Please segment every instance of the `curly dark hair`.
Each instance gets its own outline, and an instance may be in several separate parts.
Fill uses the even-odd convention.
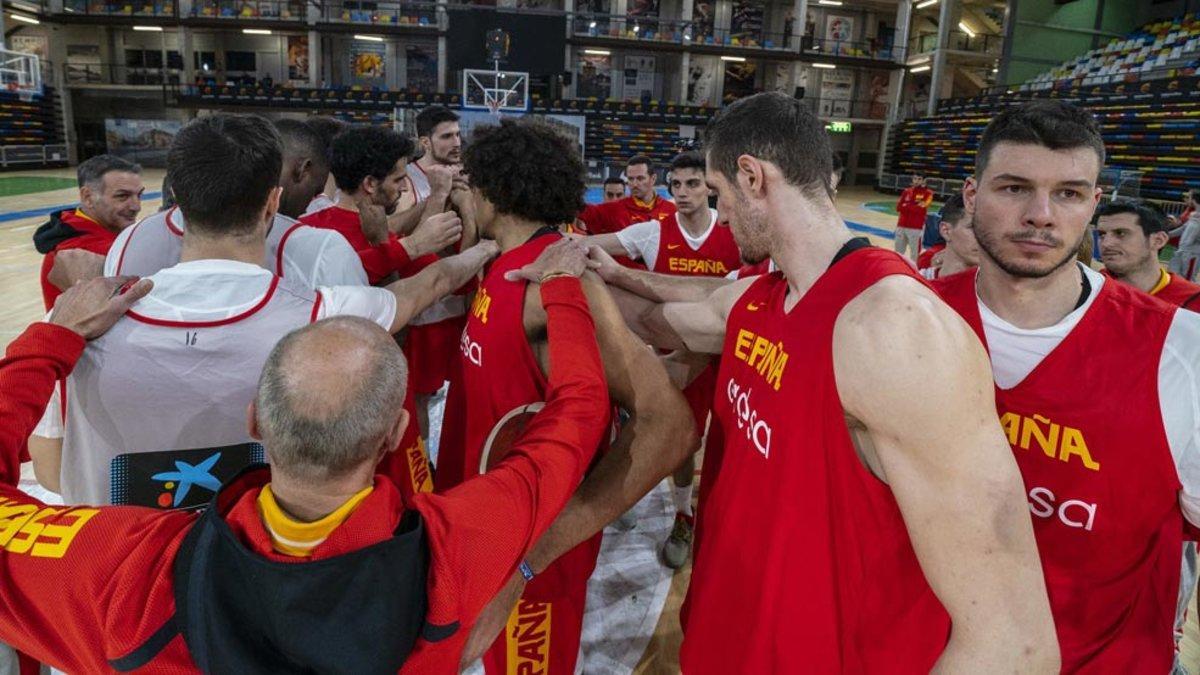
[[[583,164],[575,144],[546,123],[531,119],[517,120],[502,119],[499,126],[483,126],[474,131],[473,140],[463,153],[464,170],[470,177],[471,183],[494,205],[498,212],[548,224],[572,222],[584,205],[585,175]]]
[[[330,169],[338,188],[346,192],[358,191],[364,178],[371,176],[381,180],[389,174],[400,159],[411,156],[415,147],[413,141],[407,136],[382,127],[361,125],[351,127],[334,137]]]

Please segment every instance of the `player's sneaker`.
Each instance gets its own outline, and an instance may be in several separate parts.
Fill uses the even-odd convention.
[[[685,564],[691,551],[693,535],[693,517],[677,513],[672,532],[662,547],[662,556],[666,565],[673,569],[679,569]]]
[[[637,506],[636,504],[610,524],[610,527],[619,532],[628,532],[636,527],[638,520],[637,514],[635,513]]]

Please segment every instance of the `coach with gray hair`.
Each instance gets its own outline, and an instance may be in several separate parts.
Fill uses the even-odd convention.
[[[547,399],[493,469],[442,494],[420,493],[408,500],[375,467],[395,446],[410,418],[403,408],[406,360],[388,332],[360,318],[330,318],[291,332],[276,345],[265,364],[248,416],[251,435],[262,440],[272,465],[251,467],[223,485],[203,514],[124,507],[49,507],[17,489],[19,447],[41,415],[55,382],[69,373],[89,340],[107,331],[153,284],[148,278],[119,293],[132,278],[95,278],[64,292],[47,322],[35,324],[11,344],[0,366],[0,503],[8,517],[0,537],[0,640],[66,672],[125,671],[247,673],[456,673],[464,641],[480,610],[515,571],[578,484],[603,433],[608,394],[588,306],[578,279],[584,264],[576,242],[563,241],[521,272],[542,286],[551,361]]]
[[[81,163],[77,169],[80,202],[78,207],[52,213],[49,220],[36,230],[33,237],[36,250],[44,256],[40,279],[45,306],[48,311],[63,289],[49,279],[57,251],[72,249],[82,249],[104,256],[112,245],[118,233],[135,223],[141,208],[141,200],[144,189],[140,166],[116,156],[103,153]]]

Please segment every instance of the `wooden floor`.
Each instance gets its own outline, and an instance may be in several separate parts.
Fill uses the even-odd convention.
[[[44,313],[38,281],[38,274],[41,258],[34,250],[31,239],[33,232],[48,217],[39,215],[0,222],[0,286],[4,291],[6,301],[0,309],[0,348],[4,347],[30,323],[42,317]],[[678,648],[678,622],[675,618],[691,568],[686,568],[676,574],[666,601],[666,609],[642,662],[636,670],[640,673],[667,673],[677,669],[674,658]],[[864,202],[889,200],[895,197],[878,194],[869,189],[846,187],[838,195],[838,208],[847,221],[875,228],[894,230],[895,217],[864,208]],[[59,189],[50,191],[0,197],[0,219],[11,213],[74,203],[78,199],[75,189]],[[1184,662],[1193,673],[1200,673],[1200,633],[1193,604],[1183,642]],[[148,192],[156,192],[161,184],[162,171],[149,169],[144,176]],[[3,175],[18,175],[58,177],[73,177],[73,170],[55,170]],[[160,202],[156,199],[143,202],[143,216],[157,210]],[[865,232],[877,244],[890,245],[889,238]]]

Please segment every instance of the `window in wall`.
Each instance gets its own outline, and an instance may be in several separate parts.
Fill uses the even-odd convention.
[[[194,67],[196,70],[210,72],[216,70],[216,65],[215,52],[208,51],[193,52]]]
[[[225,70],[228,72],[255,72],[257,69],[257,61],[255,52],[249,51],[226,51],[226,65]]]

